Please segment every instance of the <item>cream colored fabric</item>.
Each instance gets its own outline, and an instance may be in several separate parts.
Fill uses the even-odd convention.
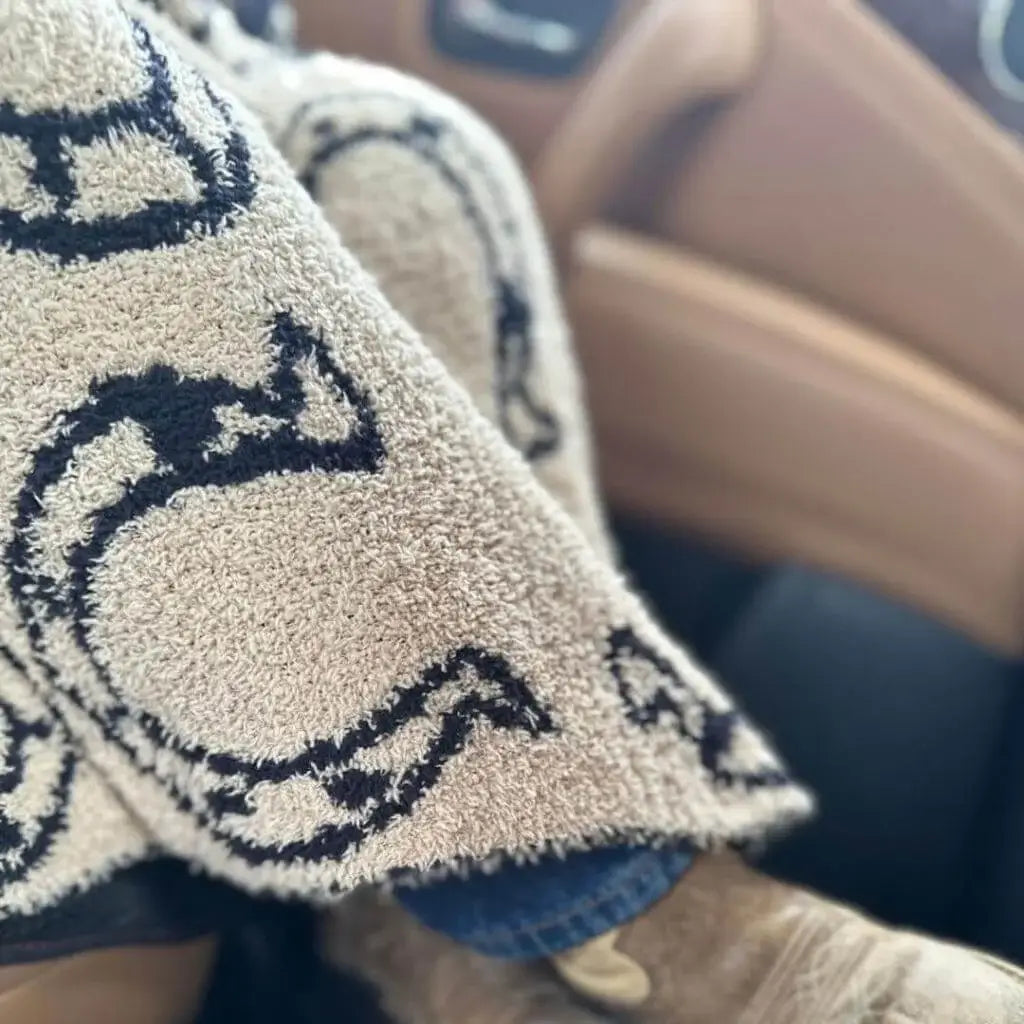
[[[758,836],[803,814],[809,803],[716,686],[665,637],[609,567],[589,474],[576,382],[547,262],[522,183],[495,138],[456,105],[394,74],[331,58],[283,58],[238,37],[223,10],[173,7],[212,58],[151,9],[113,0],[0,1],[0,636],[0,752],[0,912],[24,912],[158,849],[245,886],[320,901],[387,874],[535,847],[583,846],[618,836],[686,837],[704,845]],[[491,425],[423,341],[447,361],[505,436]],[[323,143],[362,136],[372,143],[318,156]],[[538,486],[524,453],[584,529]],[[343,245],[350,237],[398,310]],[[380,205],[378,173],[395,184],[393,208]],[[442,184],[426,186],[422,166],[434,167]]]
[[[244,34],[226,8],[206,0],[151,0],[202,47],[191,55],[207,74],[247,102],[348,248],[375,277],[384,294],[471,395],[476,405],[531,462],[538,478],[572,515],[595,549],[612,558],[596,494],[581,388],[547,249],[528,187],[508,149],[493,131],[466,107],[426,83],[384,67],[326,54],[297,56]]]

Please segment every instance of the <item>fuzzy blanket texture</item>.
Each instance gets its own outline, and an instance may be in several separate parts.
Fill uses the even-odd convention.
[[[720,689],[665,635],[616,572],[596,500],[578,379],[544,243],[522,175],[496,136],[456,102],[398,73],[335,57],[293,54],[242,33],[225,7],[193,0],[0,0],[0,916],[33,911],[134,861],[166,853],[243,887],[324,903],[361,883],[488,858],[630,840],[711,845],[755,839],[806,814],[810,801]]]

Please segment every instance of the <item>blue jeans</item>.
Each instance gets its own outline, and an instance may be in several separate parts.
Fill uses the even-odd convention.
[[[477,873],[465,878],[453,877],[423,887],[399,889],[397,896],[401,903],[424,924],[486,955],[510,959],[529,959],[552,955],[589,940],[623,924],[656,902],[671,889],[692,861],[692,853],[684,849],[658,849],[622,846],[572,853],[562,858],[550,854],[537,863],[523,865],[508,863],[493,873]]]

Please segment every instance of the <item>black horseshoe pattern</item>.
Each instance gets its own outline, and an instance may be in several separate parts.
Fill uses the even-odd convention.
[[[257,187],[248,143],[232,121],[228,107],[205,82],[198,87],[210,109],[224,126],[223,144],[214,150],[196,140],[177,110],[177,89],[166,60],[142,25],[133,23],[134,38],[149,82],[140,96],[110,102],[86,114],[60,109],[21,112],[8,101],[0,101],[0,134],[21,142],[32,156],[25,183],[34,199],[31,209],[0,207],[0,249],[27,251],[56,258],[62,265],[79,260],[98,261],[126,252],[145,251],[183,244],[196,237],[223,233],[252,202]],[[76,157],[83,150],[141,136],[153,140],[168,160],[187,172],[194,184],[195,198],[141,197],[139,207],[127,213],[80,216],[75,204],[83,198]]]
[[[340,736],[317,739],[295,757],[273,760],[208,749],[176,733],[166,722],[129,702],[93,648],[89,625],[99,610],[93,605],[91,572],[118,533],[188,488],[236,486],[271,474],[311,472],[377,474],[386,461],[386,448],[370,398],[338,364],[325,339],[286,313],[276,315],[269,330],[275,365],[267,380],[246,388],[221,377],[190,378],[167,366],[153,365],[144,374],[113,377],[93,384],[86,402],[57,416],[54,441],[38,450],[18,501],[12,539],[4,554],[8,583],[35,651],[37,664],[65,699],[90,716],[108,741],[120,748],[140,772],[158,773],[156,751],[173,754],[175,769],[164,770],[159,779],[181,810],[248,864],[337,858],[412,810],[482,723],[536,737],[555,730],[551,715],[504,659],[475,646],[462,647],[426,669],[418,679],[395,687],[382,704]],[[130,483],[114,502],[89,511],[87,535],[67,548],[62,577],[42,567],[37,542],[51,489],[66,477],[86,447],[128,421],[141,427],[153,454],[153,469]],[[323,825],[313,836],[272,843],[249,839],[247,825],[257,815],[266,791],[299,778],[315,780],[337,809],[337,821]],[[312,365],[338,405],[352,411],[348,435],[335,441],[305,436],[301,426],[308,396],[298,368]],[[88,700],[47,656],[47,627],[54,619],[66,622],[103,690],[101,700]],[[398,736],[413,722],[430,715],[440,726],[415,761],[391,771],[359,767],[359,756]],[[239,409],[261,429],[225,440],[220,410]],[[179,784],[184,775],[215,780],[200,791]]]
[[[323,173],[336,161],[368,144],[385,143],[406,149],[429,166],[451,190],[480,243],[491,284],[497,369],[496,394],[500,426],[508,441],[530,461],[540,460],[559,450],[562,429],[554,413],[538,395],[532,379],[537,359],[533,311],[528,297],[522,240],[517,236],[517,216],[508,209],[505,191],[478,157],[463,145],[460,134],[435,113],[411,109],[408,101],[400,97],[364,93],[352,95],[347,105],[343,94],[322,97],[297,109],[283,135],[282,144],[286,149],[300,132],[313,134],[311,153],[297,174],[313,198],[321,198]],[[369,114],[362,120],[357,115],[358,105],[374,99],[394,100],[407,112],[403,123],[387,128]],[[344,116],[344,128],[329,114],[330,109],[339,104]],[[473,166],[473,175],[465,175],[465,166]]]

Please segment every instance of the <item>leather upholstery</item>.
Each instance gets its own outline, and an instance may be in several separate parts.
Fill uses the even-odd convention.
[[[1022,499],[1018,445],[1024,408],[1024,350],[1016,339],[1024,302],[1016,277],[1024,254],[1024,156],[1018,146],[859,0],[732,0],[725,4],[641,0],[625,3],[603,51],[583,76],[555,83],[486,73],[431,54],[422,0],[359,7],[300,0],[300,32],[304,42],[331,45],[414,70],[462,96],[492,118],[532,167],[541,207],[564,254],[579,348],[594,382],[594,410],[613,504],[721,542],[747,554],[797,560],[843,575],[942,619],[995,651],[1017,654],[1024,645],[1024,559],[1015,519]],[[635,358],[661,381],[686,382],[693,346],[682,345],[680,312],[692,295],[692,268],[702,260],[784,298],[798,323],[828,322],[817,345],[812,330],[787,339],[780,323],[773,330],[777,343],[758,350],[762,379],[749,378],[749,399],[772,378],[772,405],[801,408],[805,444],[818,445],[821,457],[794,470],[781,437],[765,438],[765,421],[720,410],[711,421],[691,401],[659,402],[624,436],[616,433],[644,401]],[[607,232],[587,237],[586,226],[602,219],[615,219],[630,230],[628,279],[614,283]],[[811,394],[789,354],[796,352],[827,371],[843,412]],[[703,443],[705,466],[716,444],[748,449],[745,461],[728,463],[713,485],[693,460]],[[705,353],[735,327],[733,315],[709,314],[704,306]],[[968,510],[970,489],[981,475],[1000,492],[989,508]],[[927,379],[944,393],[942,414],[919,391]],[[799,499],[780,482],[799,471],[809,489]],[[828,458],[824,439],[843,436],[846,449]],[[605,316],[634,345],[612,344]],[[872,340],[839,354],[839,336]],[[751,52],[743,32],[753,24],[760,42]],[[638,267],[657,268],[656,277],[641,282]],[[851,414],[851,395],[860,394],[861,417]],[[978,506],[993,497],[987,484],[978,494]],[[628,300],[629,290],[643,290],[644,302]],[[759,330],[747,327],[747,351]],[[712,114],[695,115],[716,99]]]
[[[0,1024],[79,1024],[96,1021],[105,1024],[190,1024],[198,1010],[214,960],[217,943],[209,938],[178,945],[128,947],[82,953],[66,958],[0,968]]]

